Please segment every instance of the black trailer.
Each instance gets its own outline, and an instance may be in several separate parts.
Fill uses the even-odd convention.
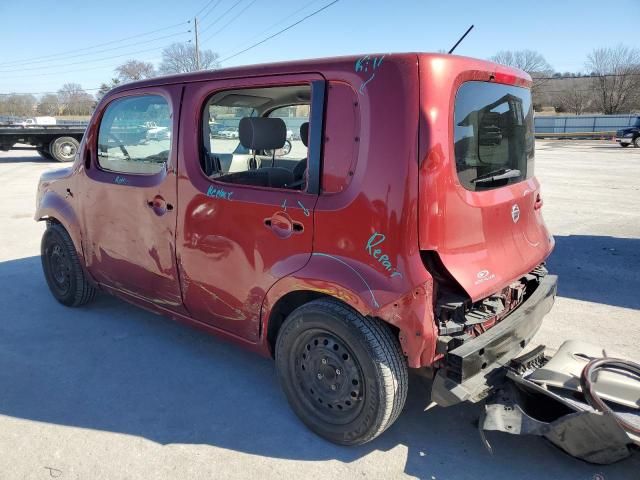
[[[0,126],[0,150],[5,151],[13,149],[25,149],[35,147],[36,151],[43,157],[49,159],[54,159],[61,162],[68,162],[73,161],[86,128],[86,125],[43,125],[39,126],[28,127],[18,126]],[[15,144],[26,144],[32,147],[16,147]]]

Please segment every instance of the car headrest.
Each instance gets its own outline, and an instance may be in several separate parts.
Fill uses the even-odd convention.
[[[304,146],[308,147],[308,140],[309,126],[309,122],[306,122],[300,125],[300,136],[301,140],[304,145]]]
[[[239,139],[241,144],[245,147],[252,150],[277,149],[284,147],[286,139],[286,126],[284,122],[281,118],[258,117],[244,117],[240,120],[239,127]]]

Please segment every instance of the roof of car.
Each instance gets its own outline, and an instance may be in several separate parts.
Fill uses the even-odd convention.
[[[415,52],[386,54],[376,53],[312,59],[250,65],[161,76],[124,84],[113,89],[110,93],[115,93],[135,88],[190,82],[218,80],[228,78],[259,76],[273,74],[319,72],[331,68],[343,68],[347,65],[352,65],[358,60],[368,56],[370,59],[382,57],[386,60],[404,60],[436,58],[467,60],[484,63],[489,70],[499,66],[493,62],[467,57],[437,53]],[[515,75],[529,78],[525,72],[500,65],[499,68],[512,70]]]

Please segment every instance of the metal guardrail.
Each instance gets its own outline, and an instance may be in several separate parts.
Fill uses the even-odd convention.
[[[596,132],[578,132],[556,133],[545,133],[537,132],[534,134],[535,138],[569,138],[592,139],[612,139],[615,135],[615,131],[600,131]]]
[[[536,135],[553,136],[548,134],[560,134],[578,136],[591,135],[610,136],[615,135],[615,131],[632,125],[640,115],[636,114],[627,114],[625,115],[591,115],[569,116],[536,116],[534,119],[534,130]]]

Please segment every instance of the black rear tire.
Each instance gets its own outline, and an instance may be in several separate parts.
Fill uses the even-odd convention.
[[[60,162],[72,162],[74,159],[79,147],[79,141],[72,137],[65,136],[56,138],[50,142],[49,151],[54,159]]]
[[[41,242],[41,258],[44,275],[50,290],[56,300],[67,306],[74,307],[80,306],[89,302],[95,297],[96,289],[87,279],[72,240],[67,231],[60,224],[52,223],[46,229]]]
[[[628,147],[631,144],[625,143],[620,143],[620,146],[624,148]]]
[[[408,368],[398,340],[388,326],[379,320],[364,317],[349,307],[333,299],[319,299],[303,305],[291,313],[281,328],[276,343],[276,366],[282,387],[293,410],[312,431],[331,442],[343,445],[359,445],[375,439],[396,420],[405,405],[408,387]]]
[[[635,148],[640,148],[640,135],[633,140],[633,144]]]
[[[46,150],[42,149],[36,149],[37,153],[43,158],[48,160],[52,160],[54,159],[52,155]]]

